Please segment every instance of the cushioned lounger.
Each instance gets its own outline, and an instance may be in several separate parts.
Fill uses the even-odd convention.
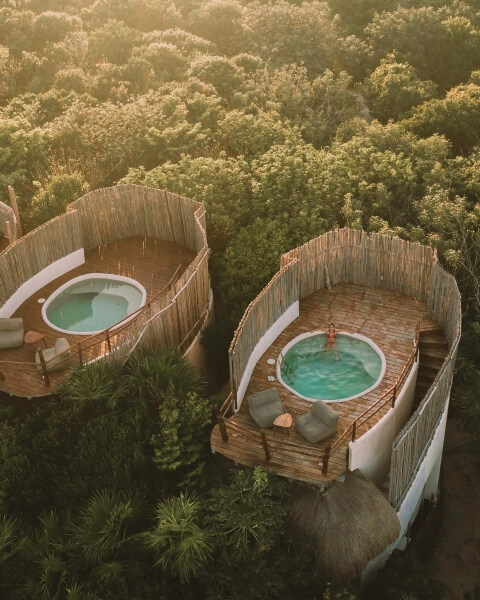
[[[287,412],[284,407],[281,401],[278,393],[276,389],[272,388],[248,396],[249,412],[252,417],[259,427],[264,428],[272,427],[274,419],[283,413]]]
[[[330,436],[336,431],[339,415],[326,404],[320,400],[313,402],[311,411],[298,417],[295,422],[295,426],[298,432],[302,434],[309,442],[316,443]]]

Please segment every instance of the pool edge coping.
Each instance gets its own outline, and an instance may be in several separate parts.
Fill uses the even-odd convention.
[[[374,384],[360,393],[345,398],[324,400],[319,398],[310,398],[299,393],[289,386],[283,379],[281,373],[281,367],[284,358],[289,349],[302,340],[315,335],[323,334],[327,335],[325,330],[316,330],[315,331],[305,332],[300,334],[288,342],[280,351],[276,360],[276,376],[277,380],[283,387],[296,396],[309,402],[315,402],[319,400],[326,403],[346,402],[360,397],[372,391],[381,384],[385,375],[387,365],[385,355],[379,346],[371,339],[361,334],[344,331],[337,331],[338,335],[343,335],[363,341],[371,346],[379,356],[381,360],[382,366],[380,374]]]

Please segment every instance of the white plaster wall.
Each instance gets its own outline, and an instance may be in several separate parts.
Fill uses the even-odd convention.
[[[60,276],[85,262],[84,248],[81,248],[52,263],[40,271],[26,282],[22,284],[0,309],[0,317],[10,317],[21,305],[26,300],[44,286]]]
[[[390,467],[392,443],[407,421],[410,415],[415,391],[418,368],[418,359],[417,359],[397,397],[394,408],[389,410],[383,418],[357,440],[349,443],[349,469],[352,471],[358,468],[365,476],[373,481],[378,485],[383,481]]]
[[[243,374],[242,378],[237,387],[237,405],[239,409],[243,400],[250,378],[255,366],[262,355],[275,340],[285,328],[299,316],[299,301],[295,301],[275,322],[260,339],[251,354]],[[269,381],[265,381],[266,386]]]
[[[402,528],[398,539],[384,551],[368,563],[362,575],[362,582],[368,581],[386,562],[391,553],[398,547],[403,550],[407,541],[405,537],[409,526],[413,519],[423,498],[431,499],[432,494],[436,496],[438,489],[438,480],[443,449],[447,419],[448,405],[448,400],[432,440],[415,478],[402,503],[397,513]]]

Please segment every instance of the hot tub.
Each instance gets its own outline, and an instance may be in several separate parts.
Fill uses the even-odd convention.
[[[139,282],[127,277],[101,273],[92,273],[74,278],[54,291],[42,306],[42,317],[47,324],[54,329],[63,333],[82,335],[88,335],[100,332],[114,325],[124,323],[132,313],[145,304],[146,300],[146,290]]]
[[[351,400],[369,392],[379,385],[385,373],[386,367],[385,356],[379,347],[370,339],[359,334],[339,332],[336,337],[338,361],[333,351],[325,352],[326,333],[322,331],[304,333],[289,342],[282,351],[277,362],[277,377],[284,387],[303,399],[314,401],[319,399],[329,402],[338,402]]]

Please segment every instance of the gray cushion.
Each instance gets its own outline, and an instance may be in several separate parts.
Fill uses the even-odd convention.
[[[249,405],[249,413],[259,427],[264,428],[272,427],[275,419],[286,411],[275,388],[271,388],[248,396],[247,400]]]
[[[24,338],[24,333],[23,318],[0,318],[0,349],[19,347],[23,344]]]
[[[42,353],[46,363],[47,371],[52,372],[59,370],[67,366],[67,361],[65,360],[71,353],[69,344],[66,338],[58,338],[54,347],[45,349]],[[42,371],[42,367],[38,351],[35,356],[35,361],[36,361],[38,370]]]
[[[312,408],[312,412],[314,416],[323,421],[326,425],[331,426],[336,425],[339,417],[338,414],[325,403],[320,400],[313,402]]]
[[[311,411],[298,417],[295,422],[295,426],[298,432],[302,434],[310,443],[317,443],[335,433],[337,426],[339,415],[319,399],[313,403]]]

